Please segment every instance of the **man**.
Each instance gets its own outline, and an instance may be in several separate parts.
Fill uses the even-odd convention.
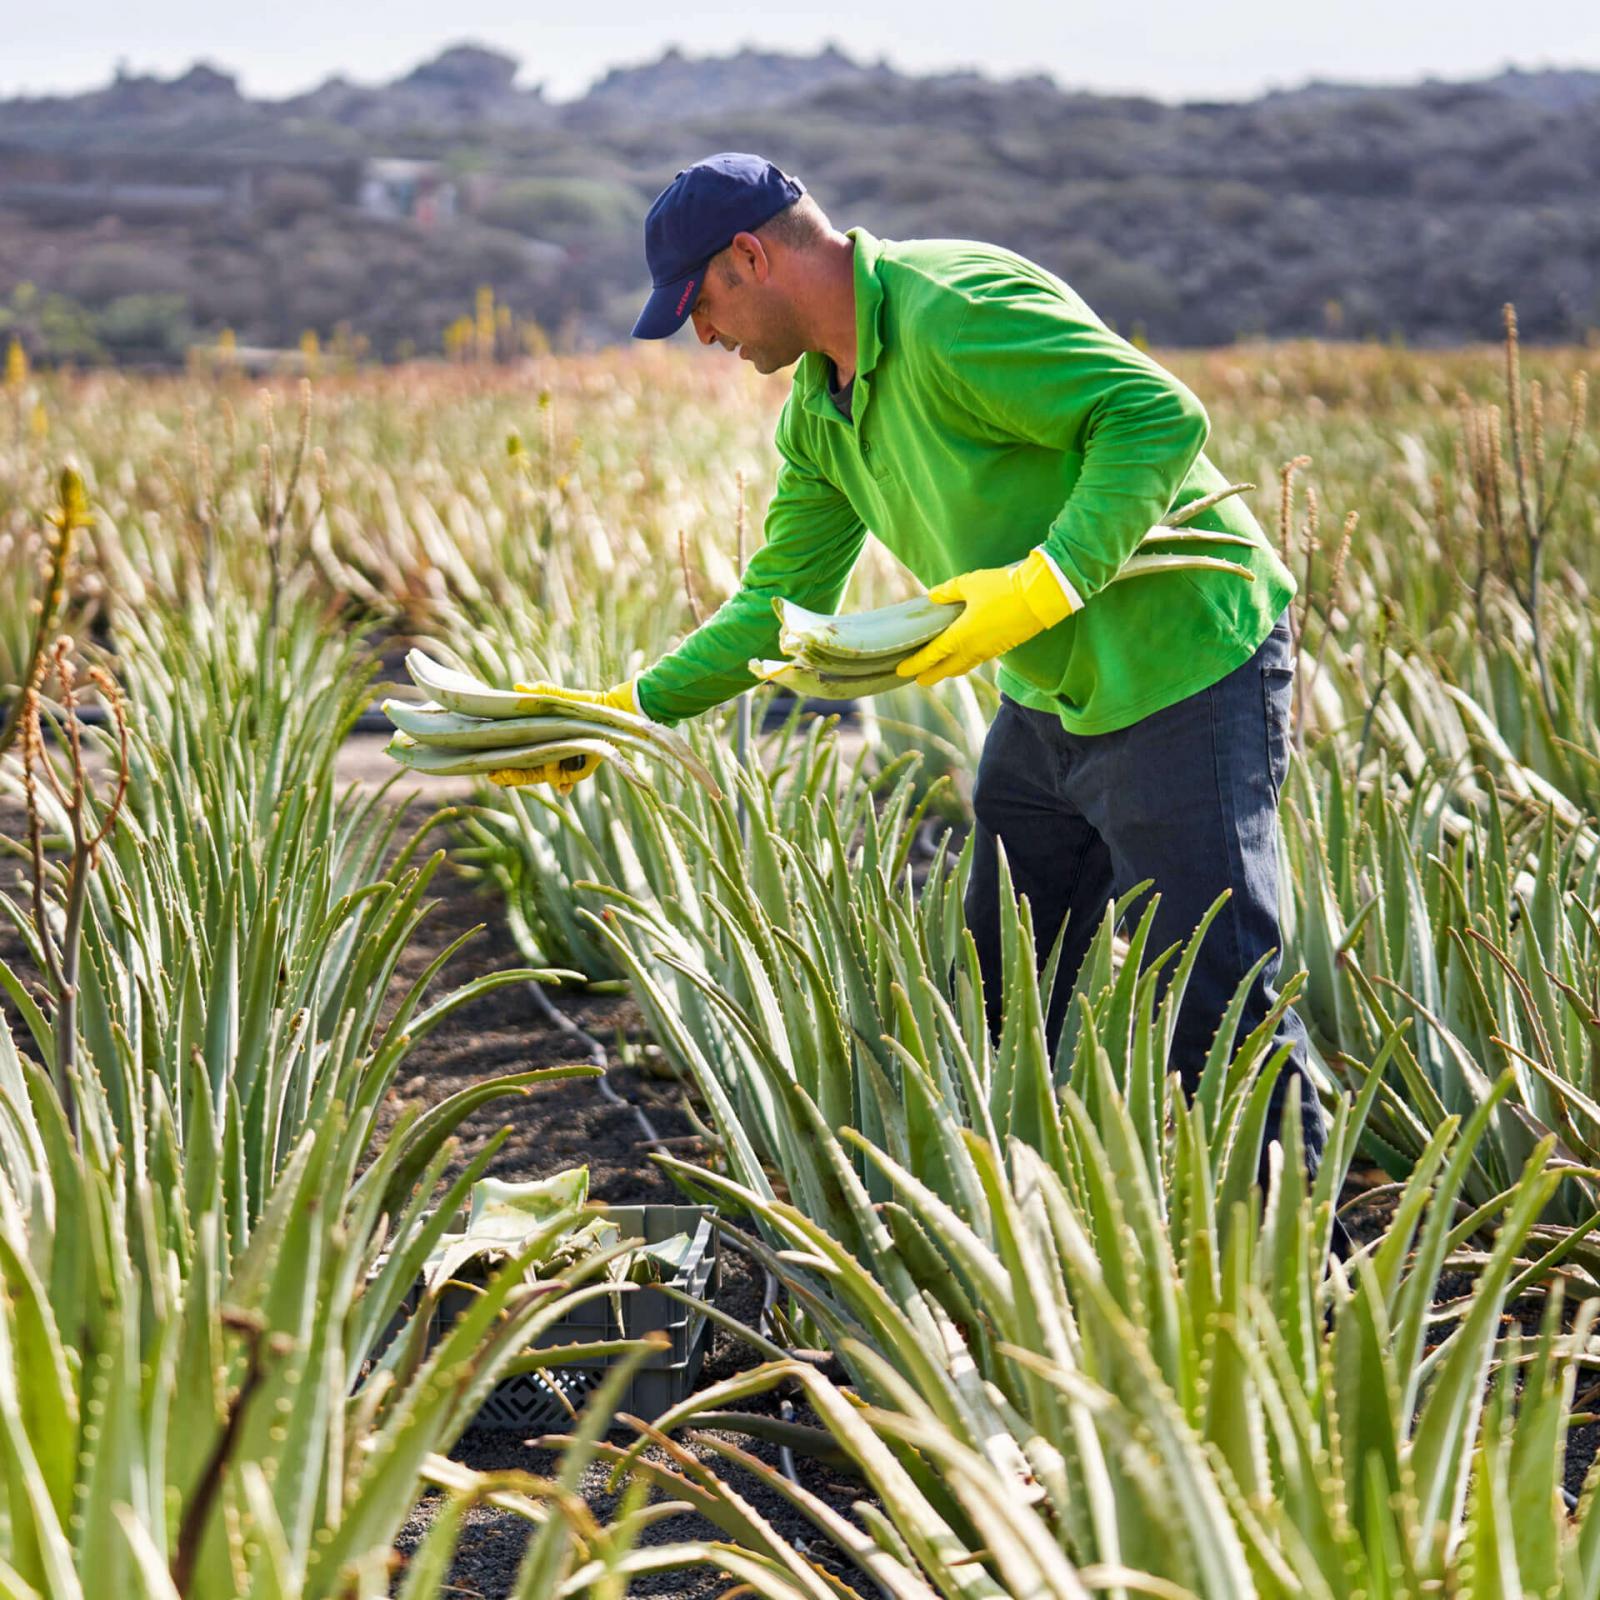
[[[1169,511],[1225,486],[1203,453],[1209,422],[1186,387],[1105,327],[1067,285],[1017,254],[975,242],[878,240],[864,229],[836,231],[799,182],[757,156],[724,153],[680,172],[648,213],[645,249],[655,285],[633,333],[662,339],[690,320],[702,344],[719,344],[766,374],[799,362],[775,438],[782,460],[760,548],[735,594],[677,649],[634,680],[601,693],[570,691],[674,724],[752,687],[747,661],[776,654],[775,595],[834,612],[869,528],[939,600],[965,602],[955,622],[900,669],[925,686],[998,658],[1002,704],[984,746],[974,792],[977,840],[965,911],[988,975],[999,971],[998,842],[1046,950],[1068,918],[1061,972],[1072,976],[1110,898],[1149,878],[1161,895],[1150,952],[1188,938],[1217,895],[1231,892],[1202,945],[1178,1022],[1173,1060],[1192,1089],[1223,1010],[1243,975],[1262,959],[1241,1023],[1242,1038],[1271,1008],[1278,965],[1277,798],[1285,774],[1292,663],[1285,608],[1295,583],[1237,497],[1200,515],[1193,527],[1248,535],[1251,545],[1212,548],[1250,567],[1253,582],[1217,571],[1178,571],[1114,581],[1137,545]],[[1277,1027],[1299,1079],[1308,1160],[1314,1167],[1323,1145],[1322,1113],[1304,1076],[1305,1030],[1291,1009]],[[575,769],[503,774],[505,781],[552,781],[564,790],[595,768],[591,759]],[[1048,1018],[1052,1040],[1062,1024],[1065,983]]]

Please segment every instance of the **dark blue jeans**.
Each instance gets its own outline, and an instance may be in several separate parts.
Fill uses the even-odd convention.
[[[1293,670],[1291,637],[1286,612],[1252,658],[1210,687],[1122,729],[1099,735],[1073,735],[1054,717],[1004,698],[985,742],[975,785],[976,842],[964,913],[980,954],[992,1026],[998,1026],[1000,954],[996,839],[1002,841],[1016,890],[1030,900],[1041,960],[1068,919],[1058,982],[1047,1024],[1052,1052],[1061,1029],[1070,985],[1109,901],[1149,878],[1160,895],[1147,954],[1187,941],[1210,905],[1225,888],[1232,891],[1204,939],[1177,1019],[1172,1065],[1192,1094],[1218,1023],[1245,972],[1266,952],[1273,952],[1251,989],[1237,1036],[1240,1040],[1259,1024],[1275,1000],[1281,938],[1278,913],[1278,796],[1287,771]],[[1276,1137],[1286,1085],[1299,1074],[1306,1163],[1314,1174],[1326,1140],[1321,1108],[1305,1075],[1305,1026],[1291,1008],[1278,1025],[1276,1040],[1293,1050],[1275,1094],[1266,1139]]]

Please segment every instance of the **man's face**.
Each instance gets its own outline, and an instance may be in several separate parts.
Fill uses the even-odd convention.
[[[697,336],[704,345],[715,343],[749,361],[764,375],[794,364],[806,350],[791,303],[771,275],[770,262],[756,240],[754,252],[740,244],[751,236],[741,235],[730,247],[708,262],[703,285],[690,313]]]

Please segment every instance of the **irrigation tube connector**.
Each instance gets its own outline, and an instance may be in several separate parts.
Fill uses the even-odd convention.
[[[547,1021],[580,1042],[588,1053],[591,1063],[600,1068],[601,1075],[596,1081],[601,1096],[617,1107],[631,1112],[639,1125],[648,1147],[663,1148],[664,1142],[645,1112],[635,1103],[619,1093],[609,1084],[607,1052],[601,1043],[554,1005],[543,985],[533,982],[529,987],[533,993],[535,1004]]]

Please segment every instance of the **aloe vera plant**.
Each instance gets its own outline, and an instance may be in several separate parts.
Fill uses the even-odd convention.
[[[1266,1059],[1271,1022],[1242,1042],[1225,1016],[1192,1106],[1166,1072],[1172,1015],[1195,944],[1145,962],[1149,911],[1117,952],[1113,907],[1078,978],[1074,1018],[1053,1061],[1043,1045],[1044,999],[1025,905],[1007,914],[1006,1030],[992,1041],[959,915],[961,865],[936,862],[917,895],[903,873],[909,807],[900,789],[838,821],[831,796],[730,774],[747,802],[749,875],[704,869],[736,824],[712,809],[695,818],[653,796],[668,854],[647,898],[611,891],[596,925],[628,968],[655,1037],[704,1095],[716,1140],[716,1165],[665,1162],[683,1186],[752,1220],[751,1250],[789,1288],[788,1337],[838,1352],[867,1411],[852,1431],[838,1418],[875,1490],[903,1513],[869,1545],[873,1561],[899,1552],[909,1572],[950,1571],[949,1593],[1071,1592],[1075,1572],[1137,1574],[1192,1594],[1337,1594],[1395,1558],[1406,1594],[1457,1581],[1503,1511],[1482,1474],[1504,1473],[1505,1440],[1562,1431],[1590,1322],[1564,1326],[1559,1295],[1548,1301],[1527,1420],[1511,1401],[1505,1376],[1529,1358],[1499,1332],[1503,1308],[1560,1272],[1588,1288],[1592,1216],[1549,1223],[1565,1173],[1539,1138],[1505,1176],[1481,1189],[1487,1143],[1515,1079],[1504,1072],[1477,1102],[1431,1126],[1396,1197],[1393,1224],[1349,1269],[1328,1267],[1333,1211],[1348,1166],[1407,1040],[1393,1024],[1374,1045],[1358,1101],[1338,1100],[1325,1164],[1307,1194],[1295,1139],[1277,1162],[1279,1182],[1263,1206],[1254,1189],[1267,1104],[1280,1061]],[[1560,1450],[1545,1458],[1521,1544],[1504,1559],[1582,1593],[1595,1567],[1560,1501]],[[796,1376],[786,1365],[696,1400],[680,1420]],[[1446,1311],[1437,1305],[1446,1268],[1477,1273],[1471,1297]],[[911,1533],[949,1529],[942,1555]],[[1158,1002],[1158,969],[1175,964],[1174,982]]]
[[[1592,1068],[1600,1024],[1594,905],[1600,893],[1600,838],[1587,823],[1558,821],[1556,807],[1502,802],[1493,786],[1465,805],[1448,779],[1426,774],[1403,796],[1381,781],[1362,793],[1331,765],[1290,785],[1291,951],[1309,972],[1304,1011],[1314,1038],[1345,1079],[1359,1084],[1376,1041],[1401,1022],[1410,1027],[1392,1055],[1367,1133],[1369,1149],[1400,1180],[1446,1116],[1467,1116],[1490,1099],[1500,1074],[1510,1076],[1469,1177],[1467,1195],[1480,1203],[1509,1183],[1543,1133],[1557,1135],[1564,1174],[1550,1205],[1552,1222],[1573,1224],[1600,1204],[1592,1170],[1600,1159],[1600,1112]]]
[[[405,1334],[368,1361],[455,1207],[494,1154],[492,1142],[432,1207],[452,1156],[450,1133],[475,1107],[550,1079],[594,1074],[586,1065],[485,1080],[428,1111],[404,1110],[377,1146],[380,1111],[408,1049],[461,1004],[501,983],[563,976],[535,969],[496,973],[423,1005],[449,950],[404,990],[391,1016],[381,1009],[440,857],[415,865],[420,833],[387,861],[398,818],[336,790],[331,757],[361,689],[347,690],[345,714],[318,723],[305,708],[351,653],[296,629],[198,640],[181,618],[150,619],[161,649],[127,654],[129,743],[107,750],[116,796],[86,878],[62,879],[41,852],[44,838],[76,835],[70,816],[98,809],[78,735],[55,757],[34,737],[6,775],[29,800],[40,876],[32,904],[5,903],[30,953],[66,936],[80,945],[60,965],[80,977],[66,1053],[59,993],[41,1005],[13,967],[0,962],[0,981],[21,1012],[38,1065],[25,1061],[0,1029],[0,1257],[7,1289],[0,1352],[1,1462],[11,1497],[0,1556],[15,1593],[300,1596],[383,1592],[393,1538],[420,1491],[423,1463],[462,1430],[490,1385],[604,1259],[531,1293],[514,1270],[495,1279],[432,1355]],[[177,694],[165,672],[203,661],[202,693]],[[253,651],[299,653],[300,675],[267,674]],[[47,782],[33,768],[43,760],[64,767]],[[266,681],[285,684],[276,701],[259,698]],[[81,917],[61,902],[82,893]]]
[[[99,1068],[120,1138],[132,1142],[152,1116],[171,1117],[178,1142],[214,1149],[231,1238],[242,1246],[289,1149],[337,1100],[369,1139],[377,1127],[384,1087],[401,1053],[478,994],[551,972],[508,968],[424,1005],[426,992],[460,940],[427,968],[388,1017],[384,1006],[402,955],[426,911],[425,897],[444,855],[421,853],[434,818],[400,838],[401,812],[378,796],[339,792],[332,765],[340,736],[357,709],[365,680],[348,645],[328,643],[308,627],[258,644],[277,655],[251,658],[254,635],[242,631],[220,655],[172,618],[159,652],[126,651],[131,734],[125,807],[89,884],[77,1008],[79,1029]],[[4,976],[42,1060],[54,1059],[50,1026],[18,979]],[[0,899],[41,970],[35,910]],[[305,714],[310,700],[349,678],[339,710],[323,722]],[[60,799],[46,786],[36,789],[45,833],[66,830]],[[177,692],[172,669],[186,670],[211,692]],[[266,679],[284,686],[276,703],[260,697]]]
[[[1526,1258],[1529,1225],[1553,1183],[1541,1149],[1503,1203],[1504,1226],[1469,1298],[1430,1327],[1451,1245],[1450,1204],[1480,1128],[1451,1125],[1401,1195],[1395,1223],[1348,1275],[1326,1276],[1304,1247],[1320,1233],[1316,1205],[1289,1173],[1258,1220],[1238,1204],[1231,1229],[1218,1213],[1201,1128],[1180,1110],[1173,1142],[1188,1141],[1198,1164],[1172,1152],[1170,1179],[1142,1160],[1135,1109],[1101,1086],[1099,1139],[1081,1101],[1067,1097],[1065,1148],[1055,1160],[1018,1149],[971,1142],[990,1208],[982,1219],[961,1219],[883,1156],[898,1196],[870,1256],[857,1260],[796,1209],[721,1178],[703,1180],[748,1209],[779,1247],[757,1251],[817,1312],[856,1381],[854,1395],[838,1391],[808,1363],[781,1358],[695,1396],[650,1432],[737,1425],[726,1409],[782,1386],[801,1389],[831,1447],[853,1463],[876,1498],[861,1513],[868,1537],[753,1457],[702,1431],[688,1437],[800,1506],[836,1555],[889,1592],[954,1596],[1141,1594],[1224,1596],[1475,1593],[1585,1597],[1600,1580],[1600,1472],[1593,1468],[1573,1516],[1561,1484],[1575,1383],[1592,1345],[1593,1301],[1570,1320],[1556,1291],[1534,1332],[1500,1334],[1506,1308],[1539,1272]],[[774,1542],[691,1456],[662,1469],[615,1451],[613,1458],[768,1551]],[[831,1594],[819,1568],[764,1593]],[[1245,1116],[1255,1088],[1247,1077],[1225,1116]],[[1356,1124],[1342,1115],[1335,1140],[1348,1151]],[[1492,1588],[1482,1591],[1484,1551],[1493,1550]]]
[[[370,1371],[366,1354],[398,1310],[445,1219],[427,1211],[450,1156],[438,1118],[408,1114],[364,1173],[357,1168],[367,1143],[337,1105],[295,1142],[242,1249],[232,1248],[214,1172],[217,1152],[180,1146],[161,1121],[138,1148],[123,1147],[93,1075],[79,1078],[85,1137],[74,1142],[44,1075],[20,1062],[7,1034],[0,1038],[0,1090],[12,1114],[0,1155],[0,1252],[8,1297],[0,1328],[0,1456],[12,1503],[0,1549],[0,1572],[17,1592],[51,1596],[326,1596],[384,1592],[393,1540],[417,1496],[428,1455],[447,1446],[524,1344],[585,1291],[562,1284],[532,1295],[508,1267],[426,1361],[402,1340]],[[492,1146],[445,1193],[456,1202],[492,1155]],[[389,1267],[374,1271],[387,1244]]]
[[[1293,1118],[1265,1200],[1255,1190],[1255,1148],[1279,1060],[1265,1061],[1265,1035],[1214,1055],[1192,1105],[1161,1072],[1163,1023],[1149,978],[1078,997],[1081,1025],[1069,1079],[1053,1094],[1040,1044],[1026,1052],[1037,1083],[1035,1138],[1009,1137],[931,1094],[935,1149],[903,1157],[826,1117],[800,1085],[784,1096],[851,1226],[817,1207],[801,1181],[781,1200],[770,1187],[667,1158],[674,1173],[746,1212],[757,1232],[745,1244],[787,1286],[800,1318],[844,1360],[858,1399],[845,1405],[811,1372],[784,1360],[698,1395],[656,1424],[664,1432],[783,1383],[801,1381],[822,1423],[880,1497],[870,1547],[818,1522],[878,1582],[891,1559],[946,1594],[1073,1594],[1125,1583],[1128,1592],[1242,1595],[1457,1592],[1493,1545],[1501,1592],[1583,1596],[1600,1577],[1599,1470],[1572,1521],[1562,1497],[1565,1437],[1576,1375],[1592,1344],[1593,1303],[1567,1319],[1559,1286],[1546,1296],[1536,1335],[1502,1332],[1509,1305],[1550,1282],[1595,1220],[1551,1243],[1534,1230],[1559,1181],[1548,1138],[1489,1206],[1495,1241],[1486,1253],[1462,1249],[1485,1217],[1456,1209],[1494,1107],[1441,1125],[1398,1195],[1386,1229],[1346,1267],[1328,1261],[1332,1208],[1383,1075],[1380,1058],[1359,1100],[1338,1102],[1324,1165],[1308,1192]],[[1016,986],[1034,981],[1026,915],[1012,911]],[[1466,1267],[1475,1277],[1469,1292],[1445,1291],[1445,1273]],[[911,1049],[902,1063],[932,1086],[928,1060]],[[861,1158],[888,1190],[882,1199],[856,1173]]]

